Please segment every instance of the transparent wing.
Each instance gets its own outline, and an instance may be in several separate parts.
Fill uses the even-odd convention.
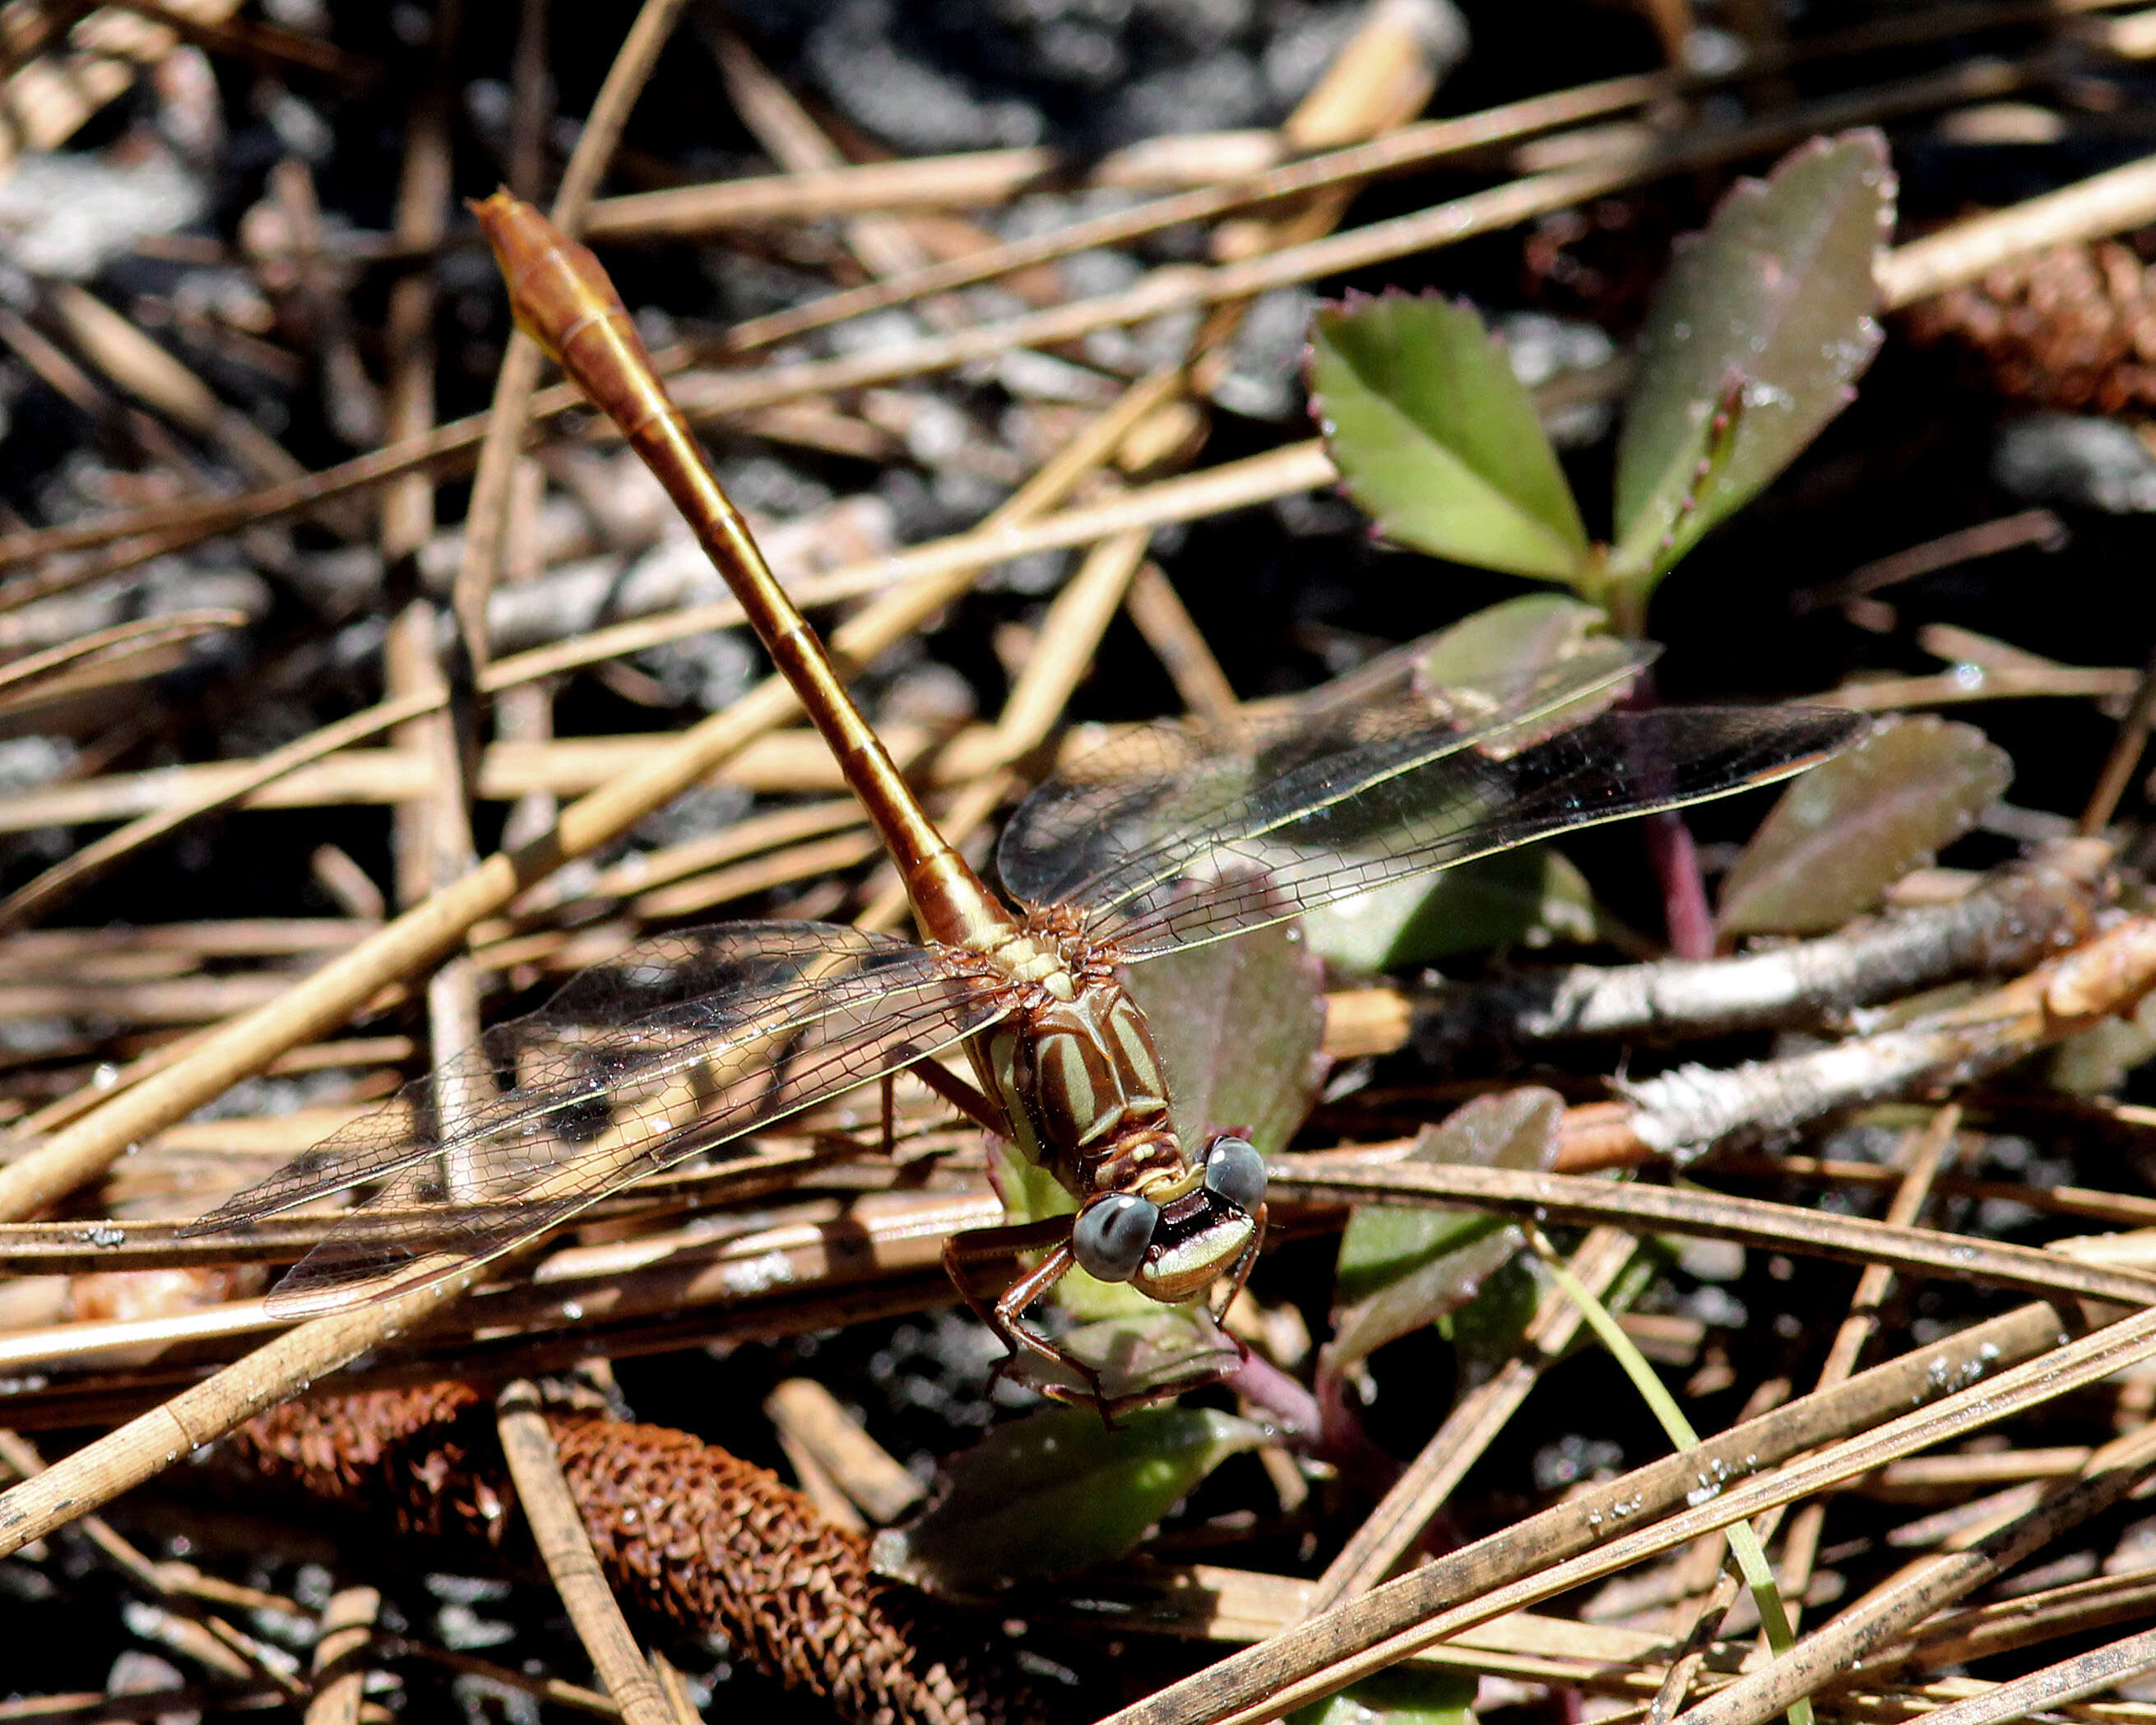
[[[1037,846],[1050,829],[1070,827],[1076,805],[1089,803],[1099,829],[1084,844],[1086,876],[1064,889],[1087,912],[1087,930],[1130,960],[1223,938],[1397,880],[1561,832],[1717,797],[1802,771],[1853,739],[1865,726],[1861,716],[1828,709],[1667,709],[1638,713],[1604,712],[1550,735],[1550,715],[1580,698],[1576,692],[1512,717],[1471,728],[1423,705],[1419,730],[1406,722],[1414,699],[1395,700],[1373,715],[1372,734],[1355,737],[1329,716],[1310,734],[1266,739],[1235,755],[1108,788],[1045,786],[1045,808],[1034,819],[1021,807],[1014,848],[1019,877],[1036,883],[1044,874]]]
[[[1321,806],[1353,798],[1389,777],[1466,749],[1511,753],[1611,702],[1653,657],[1653,648],[1597,637],[1581,652],[1518,675],[1430,689],[1420,679],[1424,642],[1410,643],[1281,708],[1222,726],[1176,722],[1142,727],[1085,756],[1037,788],[1016,811],[998,842],[997,865],[1006,888],[1026,903],[1113,906],[1152,887],[1181,880],[1214,847],[1236,845]]]
[[[477,1046],[201,1219],[189,1233],[220,1232],[349,1188],[377,1186],[273,1291],[270,1307],[277,1316],[311,1316],[471,1268],[543,1233],[611,1192],[701,1151],[932,1053],[997,1019],[1005,1010],[994,978],[968,972],[947,955],[844,927],[814,923],[735,923],[649,940],[572,980],[542,1010],[493,1029]]]

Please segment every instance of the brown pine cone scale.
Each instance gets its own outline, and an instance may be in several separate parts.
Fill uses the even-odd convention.
[[[1989,271],[1978,280],[1917,303],[1902,315],[1902,328],[1913,341],[1956,348],[1966,356],[1978,384],[2010,400],[2061,410],[2110,414],[2156,408],[2156,277],[2128,243],[2112,241],[2057,246]]]

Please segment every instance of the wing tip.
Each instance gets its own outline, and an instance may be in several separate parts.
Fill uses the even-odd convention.
[[[265,1206],[241,1203],[247,1194],[243,1193],[183,1224],[177,1231],[177,1238],[191,1240],[222,1233],[236,1232],[270,1213]]]
[[[312,1254],[293,1268],[265,1297],[264,1309],[274,1320],[298,1322],[337,1316],[469,1273],[474,1266],[468,1262],[445,1254],[411,1255],[378,1251],[368,1254],[341,1255],[317,1265]]]
[[[1814,741],[1795,757],[1799,770],[1824,762],[1862,740],[1874,727],[1871,716],[1862,711],[1819,704],[1793,704],[1774,710],[1792,721],[1806,721],[1812,728]]]
[[[283,1172],[241,1191],[179,1230],[180,1238],[192,1239],[220,1233],[237,1232],[269,1217],[280,1214],[341,1188],[295,1189],[293,1183],[283,1181]]]

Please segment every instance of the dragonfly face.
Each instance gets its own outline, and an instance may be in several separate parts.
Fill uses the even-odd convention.
[[[1215,1139],[1201,1165],[1172,1181],[1155,1183],[1142,1193],[1117,1192],[1098,1194],[1081,1209],[1072,1228],[1071,1249],[1078,1266],[1102,1281],[1129,1282],[1145,1296],[1166,1304],[1182,1303],[1201,1296],[1253,1250],[1262,1235],[1265,1175],[1262,1157],[1248,1141],[1225,1135]]]
[[[1175,1307],[1202,1300],[1224,1281],[1224,1312],[1254,1261],[1265,1229],[1264,1160],[1250,1142],[1222,1132],[1194,1163],[1171,1120],[1168,1082],[1145,1015],[1122,984],[1112,952],[1094,945],[1067,914],[1052,908],[1028,917],[1024,944],[1054,958],[1049,973],[1014,991],[1016,1012],[970,1048],[983,1093],[1002,1116],[998,1128],[1024,1160],[1049,1174],[1080,1204],[1062,1247],[999,1301],[973,1301],[1007,1344],[1081,1372],[1104,1406],[1118,1399],[1025,1320],[1024,1307],[1047,1292],[1061,1271],[1076,1267],[1103,1282],[1127,1284],[1149,1299]],[[1045,1382],[1035,1386],[1060,1396],[1065,1389]]]

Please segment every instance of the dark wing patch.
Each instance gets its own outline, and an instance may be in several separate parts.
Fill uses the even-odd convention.
[[[1512,753],[1609,702],[1651,658],[1651,649],[1599,638],[1594,649],[1522,675],[1431,691],[1418,679],[1419,642],[1293,701],[1224,726],[1192,722],[1142,726],[1086,755],[1034,791],[1017,810],[998,842],[998,866],[1006,887],[1026,903],[1107,906],[1201,868],[1208,850],[1253,838],[1274,823],[1363,793],[1390,775],[1466,749]]]
[[[1245,770],[1245,791],[1204,819],[1175,828],[1086,882],[1080,891],[1090,932],[1131,960],[1225,937],[1399,880],[1569,830],[1721,796],[1795,773],[1854,740],[1866,723],[1859,716],[1828,709],[1763,708],[1609,712],[1510,752],[1505,732],[1460,742],[1450,728],[1368,739],[1270,776],[1262,766]]]
[[[473,1268],[544,1233],[624,1185],[937,1051],[1003,1016],[997,984],[927,948],[825,924],[742,923],[656,938],[571,981],[544,1009],[491,1030],[480,1045],[203,1219],[189,1233],[220,1232],[355,1186],[378,1189],[280,1283],[269,1302],[275,1316],[310,1317]]]

